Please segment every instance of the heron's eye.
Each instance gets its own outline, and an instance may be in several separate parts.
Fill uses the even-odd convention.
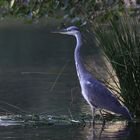
[[[70,29],[67,29],[67,31],[70,31]]]

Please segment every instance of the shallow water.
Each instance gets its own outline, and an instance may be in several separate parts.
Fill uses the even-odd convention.
[[[33,139],[38,140],[66,140],[64,139],[71,140],[106,140],[129,140],[133,139],[138,140],[140,136],[139,129],[140,131],[140,125],[133,125],[135,126],[130,125],[130,126],[125,124],[127,123],[123,122],[113,122],[115,123],[110,123],[106,124],[103,128],[102,124],[96,124],[94,127],[94,128],[87,126],[84,127],[80,126],[79,127],[73,126],[56,126],[38,127],[40,128],[32,127],[26,127],[14,126],[4,127],[0,127],[0,137],[2,140],[7,139],[13,140],[17,139],[24,140],[29,140]]]
[[[0,111],[1,115],[5,115],[5,111],[9,114],[19,114],[24,112],[29,113],[40,113],[44,112],[50,115],[66,115],[71,117],[83,113],[90,113],[89,107],[83,99],[80,93],[79,83],[77,79],[73,58],[73,54],[75,41],[73,37],[50,34],[46,27],[40,27],[28,25],[18,26],[15,27],[7,26],[0,28],[0,97]],[[120,121],[116,122],[108,122],[103,129],[102,124],[97,123],[93,129],[90,125],[82,126],[63,126],[32,127],[14,126],[0,126],[0,139],[19,140],[29,140],[33,139],[38,140],[80,140],[109,139],[116,139],[121,140],[132,139],[136,139],[140,138],[140,125],[138,124],[128,125],[126,122]],[[10,104],[20,107],[20,109],[10,105]],[[99,55],[95,51],[96,56]]]

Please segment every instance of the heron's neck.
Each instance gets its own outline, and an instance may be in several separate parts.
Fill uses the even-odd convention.
[[[81,52],[79,51],[81,51],[82,43],[82,38],[80,33],[78,33],[75,35],[77,43],[74,54],[75,61],[77,73],[78,74],[78,78],[81,79],[84,75],[85,73],[86,75],[87,71],[84,65],[84,64],[83,60],[81,56]]]

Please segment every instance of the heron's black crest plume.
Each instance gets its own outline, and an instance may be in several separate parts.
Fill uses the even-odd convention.
[[[66,27],[67,31],[73,31],[74,30],[79,31],[79,28],[75,26],[71,26],[67,28]]]

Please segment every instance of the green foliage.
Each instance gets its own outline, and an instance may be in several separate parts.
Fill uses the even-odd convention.
[[[105,27],[98,25],[96,26],[96,30],[97,38],[100,43],[100,45],[109,59],[112,65],[115,70],[120,83],[121,90],[121,94],[124,100],[126,105],[127,105],[132,113],[138,117],[139,115],[140,117],[140,45],[139,26],[138,22],[136,19],[127,16],[119,18],[117,21],[110,21],[109,27]]]
[[[115,14],[116,16],[119,12],[121,13],[123,8],[121,7],[123,7],[120,1],[112,1],[111,3],[108,1],[87,0],[73,0],[69,1],[63,0],[62,1],[56,0],[1,0],[0,3],[0,11],[5,11],[0,13],[0,17],[11,16],[13,16],[19,18],[24,18],[28,17],[32,19],[36,19],[42,17],[53,17],[63,19],[65,20],[66,18],[72,20],[72,22],[81,22],[81,24],[87,20],[89,21],[93,21],[96,18],[101,17],[99,16],[103,17],[104,20],[109,18],[110,16],[110,12]]]
[[[108,0],[104,1],[105,0],[96,1],[98,0],[68,0],[70,1],[64,0],[60,0],[62,1],[56,0],[0,0],[0,17],[10,16],[19,18],[24,18],[37,19],[41,17],[51,17],[58,18],[62,20],[71,19],[71,22],[79,22],[79,20],[81,24],[85,22],[85,21],[92,22],[96,19],[98,19],[101,21],[105,21],[112,18],[113,17],[117,18],[125,13],[125,7],[122,1],[116,0],[111,0],[113,1]],[[132,13],[137,12],[135,9],[127,9]]]

